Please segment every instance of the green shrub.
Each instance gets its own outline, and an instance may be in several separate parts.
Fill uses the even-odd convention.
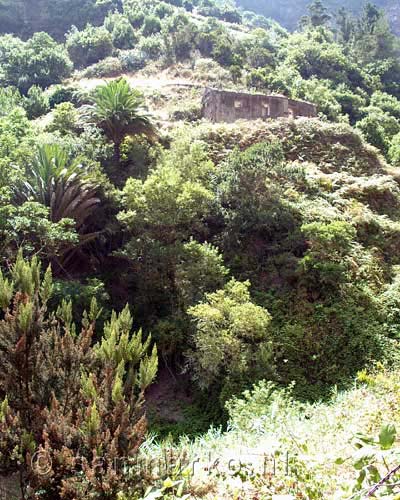
[[[333,94],[336,100],[340,105],[342,109],[342,114],[349,116],[350,123],[353,124],[357,121],[362,117],[362,110],[366,104],[366,95],[362,94],[354,93],[349,87],[344,84],[341,84],[334,89]]]
[[[75,105],[79,105],[79,90],[77,87],[58,85],[59,86],[52,87],[49,96],[49,104],[51,109],[54,109],[55,106],[64,102],[69,102]]]
[[[0,116],[4,116],[8,114],[16,107],[22,105],[23,99],[18,89],[14,87],[6,87],[4,88],[0,88]]]
[[[399,167],[400,167],[400,133],[393,137],[391,141],[390,146],[388,153],[388,157],[390,161],[394,166]]]
[[[150,59],[157,59],[161,57],[164,52],[165,48],[163,40],[160,35],[152,35],[150,36],[141,38],[138,44],[138,50],[143,54],[145,58]]]
[[[335,221],[330,223],[313,222],[302,226],[301,229],[308,244],[309,248],[305,255],[300,261],[301,272],[303,276],[303,279],[315,284],[315,288],[321,286],[325,294],[333,288],[334,290],[341,283],[348,280],[351,263],[351,261],[345,257],[350,254],[354,246],[354,242],[356,237],[356,230],[352,225],[344,221]]]
[[[170,113],[170,119],[174,121],[178,121],[195,122],[202,118],[202,112],[201,107],[194,105],[184,109],[180,108],[175,110]]]
[[[324,38],[324,34],[316,30],[311,32],[294,34],[289,40],[287,45],[283,47],[282,51],[286,57],[286,63],[292,67],[297,69],[303,78],[306,79],[313,77],[324,80],[329,80],[336,84],[344,83],[356,87],[361,87],[365,86],[362,73],[358,66],[345,54],[342,46]]]
[[[91,78],[114,77],[119,76],[123,73],[124,69],[123,65],[120,59],[116,57],[108,57],[86,68],[83,73],[83,77]]]
[[[121,144],[121,160],[124,172],[123,178],[126,179],[130,177],[142,178],[143,179],[147,176],[151,167],[154,167],[161,150],[144,136],[127,136]]]
[[[387,93],[379,91],[377,91],[372,94],[370,104],[371,106],[376,107],[396,118],[400,120],[400,101],[395,97]]]
[[[137,43],[138,39],[132,26],[127,17],[117,13],[110,13],[105,20],[104,25],[105,27],[111,34],[114,47],[125,50],[134,48],[134,45]]]
[[[85,311],[89,311],[94,297],[99,307],[99,314],[98,321],[102,327],[105,321],[109,320],[112,312],[108,309],[110,302],[110,297],[106,290],[104,282],[97,278],[89,278],[81,281],[71,280],[54,280],[53,293],[49,303],[50,308],[56,310],[63,300],[72,303],[72,320],[76,325],[80,325]]]
[[[137,49],[126,51],[121,51],[118,56],[118,57],[121,62],[123,70],[128,72],[135,71],[142,69],[146,66],[146,59],[145,55],[141,51]]]
[[[189,20],[187,16],[183,14],[179,14],[170,18],[165,24],[164,43],[166,47],[167,56],[173,61],[179,61],[189,59],[192,51],[196,46],[198,30],[197,26]]]
[[[160,32],[162,27],[160,19],[154,15],[147,15],[149,16],[145,16],[142,28],[142,33],[144,37],[148,37],[152,35],[154,35]]]
[[[35,85],[45,88],[52,84],[60,82],[71,74],[72,68],[72,64],[63,46],[58,44],[46,33],[39,32],[34,34],[33,37],[25,42],[11,35],[5,35],[0,37],[0,84],[5,86],[9,85],[16,86],[23,93],[27,93],[30,88]]]
[[[157,18],[162,19],[172,16],[174,12],[174,8],[169,4],[165,2],[161,1],[154,6],[153,11],[154,14]]]
[[[189,357],[195,378],[202,389],[212,387],[220,393],[221,403],[225,402],[232,394],[236,394],[248,384],[259,379],[273,376],[274,371],[271,336],[269,329],[271,317],[267,311],[261,307],[254,304],[251,300],[249,289],[250,282],[241,283],[233,279],[223,289],[213,293],[208,293],[204,302],[189,308],[188,313],[195,320],[196,329],[193,340],[194,348]]]
[[[145,7],[143,2],[139,0],[124,0],[123,7],[123,11],[126,16],[131,24],[135,29],[140,29],[143,25],[145,17]]]
[[[12,259],[20,249],[28,256],[36,256],[45,260],[57,259],[62,255],[66,248],[73,248],[79,245],[79,238],[73,220],[65,218],[58,222],[52,221],[49,208],[36,201],[26,201],[17,205],[5,202],[3,197],[0,206],[0,242],[1,260]]]
[[[400,339],[400,275],[396,274],[392,282],[392,283],[387,284],[381,298],[382,298],[382,304],[384,308],[385,320],[385,329],[390,337],[396,339]]]
[[[381,111],[381,108],[369,107],[364,109],[366,116],[356,124],[356,128],[360,130],[365,139],[372,145],[381,150],[383,154],[387,155],[389,151],[391,141],[396,134],[400,133],[400,121],[393,116],[386,112]]]
[[[272,432],[274,429],[274,417],[280,413],[287,414],[294,411],[296,405],[291,398],[291,388],[285,390],[281,389],[274,383],[269,381],[261,380],[253,386],[251,390],[247,390],[241,395],[234,397],[225,404],[228,412],[230,429],[239,430],[247,432],[255,431],[254,424],[262,419],[262,424],[269,424]],[[263,432],[269,430],[264,427]]]
[[[235,61],[235,56],[232,44],[232,40],[226,37],[222,38],[218,38],[214,44],[211,54],[216,61],[223,66],[231,66]]]
[[[342,111],[342,107],[339,101],[340,98],[337,94],[331,87],[329,80],[320,80],[313,77],[307,80],[299,79],[297,84],[297,88],[292,97],[303,99],[316,104],[319,114],[323,116],[330,121],[343,121]]]
[[[27,113],[28,118],[33,119],[37,118],[47,113],[50,109],[49,100],[41,88],[37,86],[32,86],[29,90],[27,94],[23,101],[23,106]]]
[[[95,27],[88,25],[84,30],[80,31],[78,29],[74,28],[67,34],[66,45],[68,52],[72,60],[77,67],[85,67],[95,63],[111,55],[113,49],[112,38],[109,32],[103,27]]]
[[[68,102],[62,102],[64,103],[57,104],[53,112],[53,116],[52,121],[46,128],[49,132],[59,132],[62,136],[70,133],[75,133],[78,131],[79,127],[78,123],[79,121],[78,113],[72,103]]]

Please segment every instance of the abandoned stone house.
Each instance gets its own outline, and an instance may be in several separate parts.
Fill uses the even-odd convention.
[[[213,122],[226,122],[231,123],[241,119],[252,120],[285,117],[317,117],[316,105],[310,103],[290,99],[281,95],[270,95],[243,93],[207,88],[203,96],[202,105],[202,116]]]

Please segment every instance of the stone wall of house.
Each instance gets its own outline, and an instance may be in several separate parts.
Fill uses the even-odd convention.
[[[211,89],[206,89],[203,97],[202,106],[202,113],[204,117],[213,122],[224,122],[231,123],[241,119],[251,120],[284,117],[295,117],[299,116],[316,117],[316,107],[312,104],[304,102],[292,100],[284,96],[275,95],[271,96],[260,94],[253,94]]]

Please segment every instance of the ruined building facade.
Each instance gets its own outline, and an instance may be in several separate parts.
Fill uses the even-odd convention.
[[[241,119],[250,120],[286,117],[316,117],[317,113],[316,106],[310,103],[290,99],[284,96],[242,93],[208,88],[205,91],[202,102],[202,116],[213,122],[224,122],[231,123]]]

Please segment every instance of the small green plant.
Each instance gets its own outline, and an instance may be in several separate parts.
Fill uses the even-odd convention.
[[[357,477],[352,485],[348,485],[351,500],[362,500],[366,498],[383,498],[387,500],[395,500],[399,498],[400,449],[396,444],[396,427],[392,424],[386,424],[382,426],[378,437],[376,438],[360,433],[355,434],[355,443],[356,453],[350,458],[345,460],[341,458],[337,459],[335,463],[340,464],[351,460],[352,465],[357,473]]]
[[[129,493],[121,492],[117,495],[117,500],[174,500],[178,499],[185,500],[192,498],[189,492],[187,494],[187,489],[190,483],[192,472],[192,467],[188,466],[184,469],[182,468],[184,464],[179,459],[174,465],[169,476],[167,478],[163,479],[161,485],[157,486],[149,486],[144,495],[144,496],[139,499],[135,496],[131,496]],[[0,407],[0,419],[1,417],[1,405]]]
[[[190,466],[181,472],[180,467],[178,463],[170,477],[166,478],[160,488],[154,487],[150,487],[146,492],[142,500],[154,500],[158,499],[171,500],[180,499],[184,500],[190,498],[190,494],[184,492],[190,480],[191,470]]]

